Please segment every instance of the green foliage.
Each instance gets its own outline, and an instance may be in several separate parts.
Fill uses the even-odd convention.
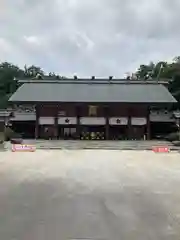
[[[139,69],[135,74],[138,79],[150,80],[151,79],[164,79],[171,80],[169,86],[170,91],[175,97],[179,102],[179,108],[180,106],[180,56],[178,56],[173,59],[173,62],[169,63],[162,61],[160,61],[157,63],[150,62],[148,65],[144,64],[140,65]],[[18,87],[18,82],[14,79],[33,78],[36,80],[36,76],[39,75],[43,76],[44,74],[43,70],[40,67],[32,65],[33,66],[26,66],[22,69],[17,66],[7,62],[2,62],[0,65],[0,108],[6,108],[8,101],[9,97],[16,91]],[[56,73],[49,73],[49,77],[57,77]]]
[[[4,134],[4,132],[0,131],[0,144],[2,144],[3,143],[5,139]]]
[[[173,132],[175,133],[170,133],[166,138],[167,140],[172,142],[175,141],[179,141],[180,139],[180,132]]]
[[[15,139],[22,138],[21,134],[17,133],[10,128],[11,127],[6,127],[4,131],[4,140],[6,141],[10,141],[11,139]]]
[[[29,67],[28,68],[25,64],[24,69],[24,74],[25,78],[34,78],[38,75],[36,74],[40,74],[42,77],[44,74],[43,70],[39,67],[33,65]]]
[[[2,62],[0,65],[0,109],[3,109],[7,107],[9,97],[17,90],[18,86],[18,84],[16,80],[15,79],[29,78],[33,78],[37,76],[37,74],[43,75],[44,74],[43,70],[39,67],[33,65],[29,67],[25,66],[24,69],[21,69],[17,66],[7,62]]]
[[[179,103],[179,108],[180,106],[180,56],[173,58],[173,62],[169,63],[162,61],[161,61],[157,63],[156,64],[151,62],[150,64],[146,65],[141,65],[136,73],[136,75],[138,78],[139,79],[158,79],[156,80],[161,79],[169,81],[169,89],[170,91],[177,100]]]
[[[14,136],[14,132],[10,127],[6,127],[4,131],[4,134],[5,140],[9,140],[10,139]]]

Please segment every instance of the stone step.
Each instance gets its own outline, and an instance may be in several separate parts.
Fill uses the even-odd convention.
[[[24,140],[24,144],[31,144],[36,145],[37,150],[38,149],[54,149],[52,150],[61,149],[99,149],[120,150],[150,150],[154,147],[163,146],[168,147],[172,150],[180,150],[180,147],[175,147],[172,143],[164,141],[70,141],[46,140],[36,140],[38,141],[32,140]],[[9,150],[11,148],[11,144],[9,142],[9,147],[7,143],[6,145]]]
[[[170,148],[171,149],[180,149],[180,148],[173,146],[172,143],[164,141],[58,141],[56,140],[42,141],[39,140],[35,142],[37,148],[42,149],[113,149],[132,150],[151,150],[153,147],[158,146],[165,146]]]

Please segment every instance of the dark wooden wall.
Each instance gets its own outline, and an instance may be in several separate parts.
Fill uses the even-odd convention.
[[[108,116],[111,117],[123,117],[127,116],[138,117],[146,117],[147,115],[148,108],[146,105],[142,104],[120,104],[116,103],[106,104],[80,104],[64,103],[60,104],[41,104],[37,105],[38,113],[39,111],[39,116],[57,116],[58,111],[62,115],[69,117],[77,116],[77,111],[79,111],[79,115],[82,116],[89,116],[89,106],[97,106],[97,117],[104,117],[106,114],[106,110],[104,109],[108,108]]]

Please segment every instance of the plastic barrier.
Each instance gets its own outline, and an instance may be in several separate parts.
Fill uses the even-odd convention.
[[[13,144],[12,147],[12,152],[35,152],[36,151],[36,147],[33,145],[19,144]]]
[[[154,147],[152,148],[153,152],[158,153],[169,153],[170,151],[169,147]]]

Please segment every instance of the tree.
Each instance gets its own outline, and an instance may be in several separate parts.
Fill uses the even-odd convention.
[[[33,65],[29,67],[28,67],[25,65],[24,69],[21,69],[17,66],[7,62],[2,62],[0,65],[0,108],[6,108],[7,106],[9,97],[15,92],[18,87],[18,84],[16,80],[15,82],[15,79],[32,78],[36,77],[38,75],[36,74],[44,75],[44,74],[43,70],[39,67]]]
[[[152,62],[147,65],[140,65],[140,66],[137,72],[136,73],[138,79],[146,79],[147,76],[151,76],[154,70],[154,63]]]
[[[39,67],[33,65],[29,67],[28,68],[25,64],[24,71],[24,76],[28,78],[33,78],[37,76],[38,74],[42,76],[44,75],[44,71]]]
[[[145,80],[150,79],[148,80],[152,79],[165,78],[166,74],[166,70],[168,66],[167,62],[161,61],[156,64],[152,62],[151,62],[147,65],[140,65],[140,66],[137,72],[136,73],[137,77],[142,80],[143,79]]]
[[[0,64],[0,81],[1,91],[8,94],[15,91],[13,90],[16,90],[16,81],[15,83],[14,78],[21,77],[23,77],[24,73],[21,69],[14,65],[10,63],[4,62]]]
[[[161,79],[169,81],[169,90],[178,101],[179,103],[179,108],[180,106],[180,56],[176,57],[175,57],[171,63],[163,62],[165,61],[159,61],[159,62],[155,64],[151,62],[149,65],[141,65],[136,73],[138,79],[147,79],[146,77],[148,76],[148,79],[158,79],[156,80]]]
[[[5,108],[7,105],[8,99],[11,94],[16,90],[18,86],[16,81],[14,81],[14,78],[23,77],[24,73],[20,68],[12,64],[7,62],[4,62],[0,64],[0,108]]]

